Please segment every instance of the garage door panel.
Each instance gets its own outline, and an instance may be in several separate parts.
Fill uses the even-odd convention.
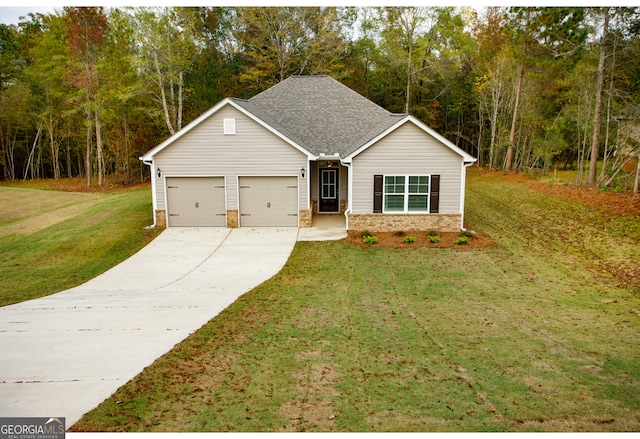
[[[166,181],[167,187],[167,199],[169,226],[215,226],[226,227],[225,185],[223,177],[167,177]]]
[[[240,226],[283,226],[298,227],[298,182],[296,177],[240,177],[239,182],[240,217]]]

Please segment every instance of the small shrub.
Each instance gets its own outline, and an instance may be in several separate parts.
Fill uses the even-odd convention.
[[[441,242],[441,238],[439,236],[435,235],[430,235],[429,238],[429,242],[433,244],[435,244]]]
[[[371,231],[365,230],[361,232],[360,235],[363,239],[367,237],[371,237],[372,235]]]
[[[410,244],[415,242],[416,240],[416,238],[414,237],[408,236],[404,238],[403,243]]]
[[[474,232],[470,230],[462,230],[458,235],[459,237],[472,238],[475,236],[475,232]]]
[[[459,236],[454,242],[455,244],[460,245],[467,245],[469,241],[469,239],[465,236]]]
[[[394,236],[401,237],[405,236],[405,232],[403,231],[396,231],[398,232],[394,232]]]
[[[365,244],[377,244],[378,240],[378,238],[374,236],[368,235],[370,236],[365,236],[363,239]]]
[[[428,236],[433,237],[437,237],[439,234],[440,233],[436,230],[429,230],[428,232]]]

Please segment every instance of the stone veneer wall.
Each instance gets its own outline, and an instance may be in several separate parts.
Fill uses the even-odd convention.
[[[350,231],[359,231],[368,230],[372,232],[418,231],[422,231],[435,230],[443,232],[457,232],[461,230],[461,214],[349,214],[348,226]]]
[[[164,210],[156,210],[156,227],[159,228],[165,228],[167,227],[166,220],[166,211]]]
[[[299,213],[299,227],[302,228],[308,228],[312,227],[312,210],[300,210]]]
[[[239,227],[238,220],[238,210],[228,210],[226,211],[227,219],[227,227],[230,228],[237,228]]]

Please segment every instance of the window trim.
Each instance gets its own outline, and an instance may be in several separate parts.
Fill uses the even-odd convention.
[[[387,214],[424,214],[433,213],[431,210],[432,186],[432,174],[424,174],[420,175],[416,174],[384,174],[382,180],[382,213]],[[386,189],[387,187],[386,181],[387,177],[404,177],[404,193],[387,193]],[[410,177],[428,177],[428,190],[426,193],[418,192],[409,192],[410,181]],[[403,210],[389,211],[387,209],[386,196],[389,195],[403,195]],[[409,199],[411,195],[427,196],[427,205],[425,210],[409,210]]]
[[[236,122],[235,118],[224,118],[223,121],[223,134],[226,135],[236,135]]]

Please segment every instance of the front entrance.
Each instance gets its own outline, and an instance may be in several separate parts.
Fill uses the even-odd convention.
[[[319,189],[319,213],[339,213],[340,209],[339,207],[338,174],[338,169],[326,168],[328,169],[320,169],[319,178],[320,176]]]

